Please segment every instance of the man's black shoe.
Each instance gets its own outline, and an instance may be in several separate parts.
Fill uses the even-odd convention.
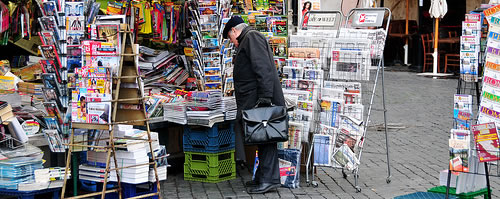
[[[252,194],[260,194],[268,192],[269,190],[278,188],[282,185],[281,184],[263,183],[262,183],[257,187],[252,189],[247,193]]]
[[[259,185],[260,184],[256,181],[253,180],[245,182],[245,186],[248,187],[255,187]]]

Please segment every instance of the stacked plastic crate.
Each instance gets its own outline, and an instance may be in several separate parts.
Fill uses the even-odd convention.
[[[235,150],[235,135],[233,131],[233,123],[227,120],[226,122],[218,123],[212,127],[194,126],[185,126],[183,138],[183,147],[185,155],[184,172],[184,178],[185,180],[215,183],[236,178],[236,167],[234,154]]]

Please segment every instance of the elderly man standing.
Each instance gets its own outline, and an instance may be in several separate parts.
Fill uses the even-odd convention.
[[[246,25],[240,16],[233,16],[227,23],[223,31],[223,37],[228,38],[237,47],[234,59],[234,65],[233,74],[236,100],[238,112],[235,128],[236,133],[242,134],[243,130],[242,125],[242,110],[252,109],[258,104],[273,104],[277,106],[285,106],[285,102],[276,67],[274,63],[273,54],[271,49],[263,34]],[[248,193],[264,193],[281,186],[280,181],[278,153],[277,148],[277,143],[270,143],[266,144],[258,144],[259,165],[255,176],[255,180],[247,182],[246,185],[253,188]]]

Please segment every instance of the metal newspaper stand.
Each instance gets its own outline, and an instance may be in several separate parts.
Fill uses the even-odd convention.
[[[373,103],[379,77],[382,79],[382,100],[384,119],[384,126],[386,141],[386,148],[388,175],[386,180],[387,184],[391,182],[386,113],[384,82],[383,51],[392,12],[387,8],[355,8],[350,11],[345,21],[344,29],[339,29],[338,37],[332,41],[327,71],[324,76],[324,83],[322,87],[319,102],[321,106],[315,123],[313,139],[310,143],[306,166],[306,179],[307,185],[319,186],[314,179],[313,167],[329,167],[342,169],[343,178],[347,178],[346,170],[352,171],[355,181],[354,186],[357,192],[362,191],[358,184],[359,162],[361,157],[372,110]],[[363,105],[362,90],[371,95],[367,108]],[[375,79],[372,86],[370,82],[370,69],[376,69]],[[309,171],[313,177],[309,180]],[[313,19],[314,15],[310,15],[309,20]],[[349,124],[349,127],[339,125]]]

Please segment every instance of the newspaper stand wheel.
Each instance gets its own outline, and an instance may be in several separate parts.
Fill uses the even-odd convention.
[[[356,186],[355,189],[356,189],[356,193],[357,193],[361,192],[361,188],[358,186]]]
[[[315,189],[316,187],[317,189],[318,185],[317,181],[312,181],[311,184]]]
[[[391,182],[391,178],[389,177],[391,176],[387,177],[386,182],[388,184],[392,183]]]

